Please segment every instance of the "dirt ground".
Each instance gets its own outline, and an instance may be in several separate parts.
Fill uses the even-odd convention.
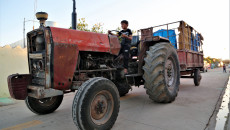
[[[9,94],[7,82],[7,77],[12,74],[20,73],[21,74],[25,74],[29,73],[28,68],[27,50],[27,48],[22,49],[22,48],[18,46],[19,47],[11,48],[8,44],[7,46],[1,47],[0,48],[0,98],[1,98],[5,98],[10,96]],[[0,103],[1,103],[1,99],[0,99]]]

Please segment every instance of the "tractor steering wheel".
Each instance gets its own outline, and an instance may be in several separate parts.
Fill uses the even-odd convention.
[[[120,32],[116,30],[110,30],[112,34],[116,34]],[[112,32],[116,32],[117,33],[112,33]]]

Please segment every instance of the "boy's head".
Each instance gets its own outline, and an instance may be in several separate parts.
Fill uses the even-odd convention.
[[[121,24],[122,29],[127,29],[128,25],[128,21],[127,20],[123,20],[122,19]]]

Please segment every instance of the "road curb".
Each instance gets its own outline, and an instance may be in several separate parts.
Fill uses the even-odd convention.
[[[229,113],[228,113],[228,116],[226,122],[225,122],[225,127],[224,127],[224,130],[230,130],[230,102],[228,103]],[[230,97],[229,97],[230,98]],[[230,101],[230,100],[229,101]]]
[[[15,100],[11,98],[0,98],[0,107],[3,106],[5,106],[15,104]]]
[[[226,79],[225,84],[222,90],[221,91],[221,92],[217,101],[214,109],[211,116],[210,117],[207,124],[206,123],[206,128],[205,126],[204,130],[211,130],[215,129],[216,125],[216,118],[217,114],[219,111],[220,106],[222,102],[225,91],[226,90],[229,79],[230,74],[229,73],[227,80]]]

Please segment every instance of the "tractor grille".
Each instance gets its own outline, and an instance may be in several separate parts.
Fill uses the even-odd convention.
[[[45,84],[45,64],[44,55],[43,57],[42,53],[34,53],[36,54],[31,54],[29,55],[31,63],[30,62],[30,66],[32,74],[32,84],[40,85],[44,86]]]
[[[45,69],[46,65],[45,54],[45,39],[43,30],[39,30],[40,29],[31,32],[27,35],[28,41],[28,50],[29,56],[28,54],[29,62],[30,73],[32,76],[32,84],[35,85],[45,86]]]

